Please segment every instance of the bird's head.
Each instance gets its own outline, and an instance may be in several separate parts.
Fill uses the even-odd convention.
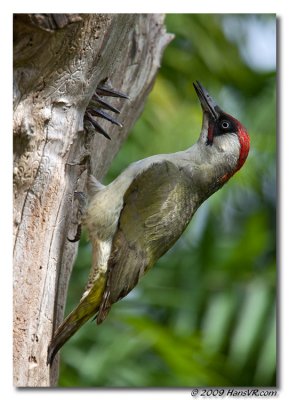
[[[199,141],[204,151],[209,162],[216,163],[216,167],[220,165],[227,167],[226,172],[220,177],[220,181],[224,183],[236,172],[242,167],[247,157],[250,146],[250,138],[244,126],[236,119],[222,110],[216,103],[205,88],[197,81],[194,87],[200,101],[203,111],[203,122],[202,129]]]

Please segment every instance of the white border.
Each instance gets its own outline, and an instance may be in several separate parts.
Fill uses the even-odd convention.
[[[1,60],[0,64],[1,94],[0,99],[1,109],[1,144],[0,148],[1,216],[0,220],[1,266],[0,290],[1,298],[1,325],[0,329],[1,339],[1,394],[10,399],[19,396],[29,399],[34,396],[50,396],[55,400],[64,396],[69,396],[70,400],[79,398],[80,390],[61,391],[53,390],[15,390],[12,385],[12,312],[11,308],[12,290],[12,231],[11,227],[12,215],[12,193],[11,189],[12,157],[11,125],[12,115],[11,105],[12,101],[11,91],[12,83],[12,12],[100,12],[127,13],[131,12],[204,13],[276,13],[279,20],[279,150],[279,184],[282,189],[279,193],[279,267],[281,295],[279,299],[279,316],[280,320],[279,345],[279,353],[281,357],[280,372],[280,378],[281,388],[279,398],[284,399],[289,399],[288,368],[289,341],[287,337],[289,324],[288,319],[289,313],[287,309],[288,299],[289,265],[285,265],[288,259],[289,239],[288,225],[289,217],[286,205],[289,207],[288,188],[289,184],[288,165],[289,138],[288,115],[289,68],[288,57],[289,20],[288,3],[284,0],[244,0],[240,1],[234,0],[163,0],[155,1],[150,5],[144,1],[142,6],[132,5],[132,1],[122,0],[96,1],[82,0],[78,2],[53,0],[41,3],[27,0],[18,4],[16,1],[2,2],[0,32],[1,30]],[[191,398],[189,388],[179,390],[144,390],[140,391],[112,390],[85,390],[85,397],[94,399],[97,397],[103,399],[111,398],[124,399],[143,399],[153,396],[158,399]]]

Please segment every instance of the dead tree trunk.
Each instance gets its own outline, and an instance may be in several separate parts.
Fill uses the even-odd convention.
[[[20,15],[14,16],[14,310],[14,385],[19,386],[47,386],[56,384],[58,372],[57,362],[51,372],[46,364],[47,348],[54,327],[62,321],[68,282],[77,246],[67,241],[67,236],[71,234],[73,191],[84,188],[87,155],[91,154],[91,171],[98,179],[102,178],[127,135],[129,130],[141,112],[159,66],[162,53],[171,38],[164,30],[162,15],[82,15],[46,14]],[[98,84],[107,80],[114,87],[130,96],[130,101],[114,100],[113,104],[120,108],[123,128],[109,126],[107,121],[100,123],[111,135],[111,141],[97,133],[93,135],[83,131],[83,116],[89,101]]]

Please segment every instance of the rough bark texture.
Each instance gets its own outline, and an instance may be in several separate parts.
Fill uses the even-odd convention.
[[[47,386],[56,384],[58,372],[58,362],[51,371],[46,364],[47,349],[54,327],[60,323],[63,317],[68,281],[77,249],[76,245],[67,241],[67,236],[73,236],[75,227],[73,223],[73,192],[85,188],[87,154],[91,154],[91,171],[98,179],[102,178],[127,135],[129,130],[143,109],[144,101],[152,86],[164,48],[172,38],[165,32],[162,15],[99,15],[91,14],[81,15],[48,14],[18,15],[14,16],[14,311],[14,385],[19,386]],[[130,96],[130,102],[114,98],[111,103],[121,109],[120,119],[124,128],[115,127],[106,121],[100,121],[102,126],[110,132],[111,142],[97,133],[85,132],[83,126],[83,115],[97,84],[108,79],[109,84]]]

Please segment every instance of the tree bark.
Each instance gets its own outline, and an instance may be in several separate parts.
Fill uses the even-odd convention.
[[[24,387],[56,385],[58,373],[58,362],[51,369],[46,365],[47,349],[54,328],[62,321],[69,277],[78,246],[67,241],[67,237],[74,235],[73,214],[73,192],[79,190],[85,190],[85,181],[87,170],[87,155],[91,155],[90,167],[93,174],[99,179],[103,177],[133,124],[142,111],[146,97],[152,87],[164,48],[172,38],[165,32],[162,15],[145,15],[45,14],[23,15],[14,15],[14,299],[13,303],[14,331],[14,385]],[[112,137],[111,142],[98,133],[93,134],[84,130],[83,123],[84,112],[98,84],[105,81],[130,96],[130,101],[114,98],[111,103],[121,109],[120,118],[124,128],[110,125],[107,121],[99,121]]]

